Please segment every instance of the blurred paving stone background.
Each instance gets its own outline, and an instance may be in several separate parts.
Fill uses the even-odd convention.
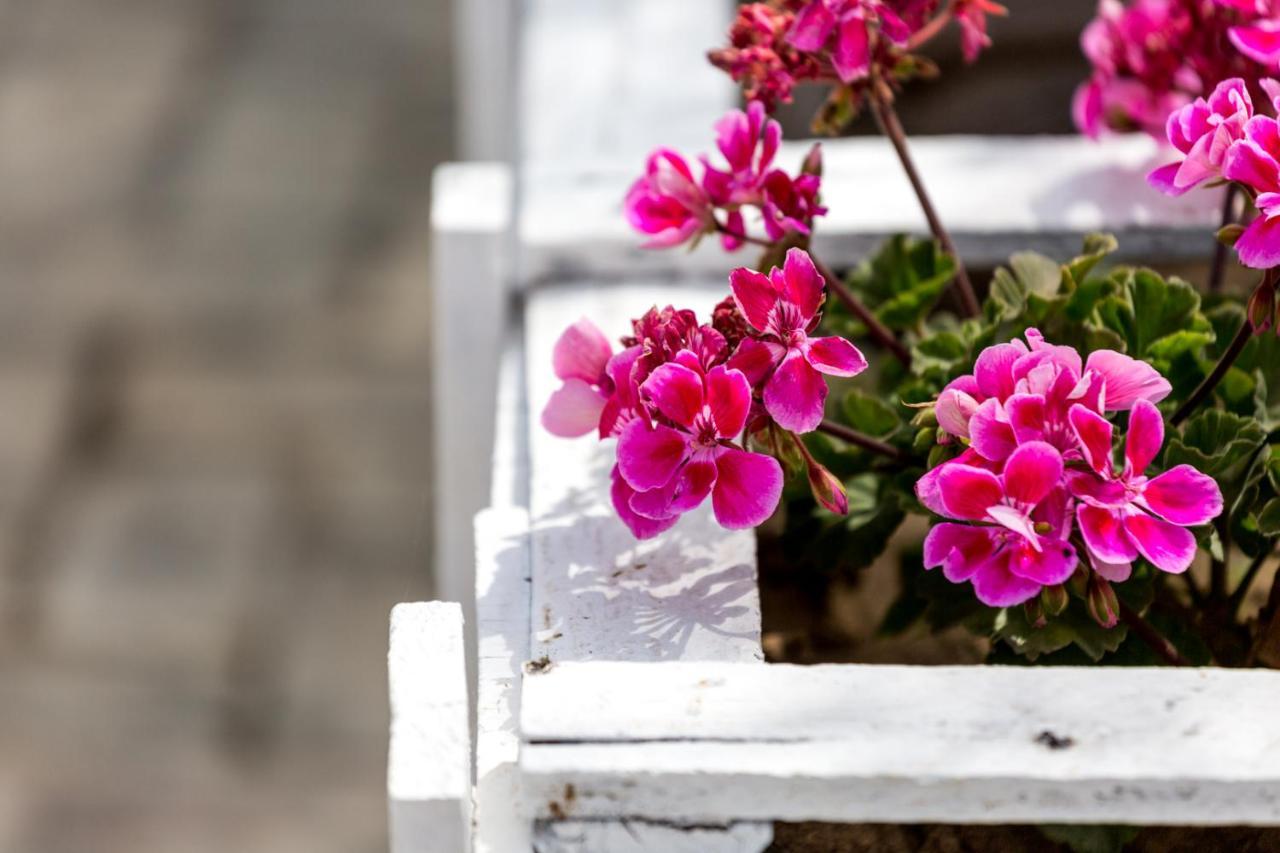
[[[7,853],[270,851],[313,853],[385,851],[386,617],[393,602],[430,597],[427,222],[430,169],[452,155],[451,50],[447,0],[0,0],[0,851]],[[909,109],[920,130],[1068,130],[1064,98],[1080,75],[1075,35],[1093,0],[1071,0],[1009,32],[1012,46],[965,88],[962,74]],[[1001,80],[1022,80],[1025,103],[1010,109]],[[979,108],[947,95],[967,90]]]

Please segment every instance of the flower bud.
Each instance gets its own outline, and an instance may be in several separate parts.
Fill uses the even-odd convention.
[[[1024,603],[1024,610],[1026,618],[1029,624],[1036,628],[1044,628],[1047,622],[1041,603],[1039,599],[1034,598]]]
[[[1060,584],[1044,587],[1041,592],[1040,601],[1045,611],[1052,616],[1056,616],[1062,613],[1067,607],[1069,603],[1069,593],[1064,585]]]
[[[802,164],[801,173],[821,177],[823,173],[823,160],[821,144],[816,142],[809,151]]]
[[[824,507],[834,513],[844,516],[848,511],[848,504],[847,493],[843,484],[836,476],[811,457],[808,461],[808,479],[814,498]]]
[[[1109,582],[1095,574],[1090,580],[1087,599],[1088,608],[1091,615],[1098,624],[1107,629],[1114,627],[1118,623],[1119,602]]]
[[[1275,323],[1276,307],[1276,290],[1269,275],[1260,282],[1253,292],[1249,300],[1247,308],[1247,316],[1254,334],[1262,334],[1272,328]]]

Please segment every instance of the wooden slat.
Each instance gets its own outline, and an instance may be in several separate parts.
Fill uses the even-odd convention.
[[[527,801],[534,808],[565,807],[564,791],[574,791],[568,814],[581,819],[603,814],[691,821],[749,819],[917,822],[1067,822],[1196,825],[1280,824],[1280,739],[1275,726],[1280,672],[1210,669],[831,666],[567,663],[526,681],[522,730],[530,741],[522,760]]]
[[[728,827],[702,827],[686,828],[641,821],[555,821],[538,824],[534,849],[539,853],[761,853],[772,841],[772,828],[766,824],[739,824]]]
[[[392,853],[456,853],[470,849],[471,788],[471,750],[461,608],[455,603],[429,602],[396,605],[391,614],[388,660],[391,718],[387,782]]]
[[[1206,189],[1177,198],[1166,197],[1145,185],[1146,172],[1170,158],[1147,137],[1133,134],[1096,143],[1080,137],[921,137],[911,142],[920,169],[942,217],[952,231],[960,251],[972,266],[1002,264],[1012,252],[1029,249],[1065,259],[1077,253],[1083,234],[1098,230],[1114,231],[1121,239],[1121,258],[1150,262],[1207,258],[1212,251],[1221,195]],[[611,165],[569,172],[560,167],[530,173],[519,218],[525,279],[571,270],[603,277],[674,271],[726,274],[733,266],[752,263],[755,253],[746,251],[727,256],[712,239],[693,252],[640,250],[640,238],[628,228],[621,211],[622,196],[642,170],[642,157],[618,158]],[[834,267],[860,261],[886,237],[896,233],[925,234],[923,215],[887,142],[877,137],[825,141],[824,202],[831,212],[817,223],[815,249]],[[797,168],[807,144],[786,144],[778,159],[788,170]],[[692,153],[713,148],[712,115],[706,115],[703,138],[685,150]]]

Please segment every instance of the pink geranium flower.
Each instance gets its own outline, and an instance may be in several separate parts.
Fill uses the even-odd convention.
[[[615,500],[626,497],[627,513],[620,512],[625,522],[630,514],[661,522],[698,507],[710,494],[716,520],[728,529],[750,528],[763,522],[774,512],[781,494],[783,478],[780,464],[772,457],[745,451],[731,443],[742,433],[751,405],[751,386],[742,372],[720,365],[703,374],[695,357],[682,358],[656,368],[641,386],[641,392],[661,418],[652,425],[638,418],[624,428],[618,442],[618,471],[630,493],[615,486]],[[633,525],[632,531],[643,538],[644,532]]]
[[[602,414],[613,389],[613,383],[607,371],[612,352],[610,344],[601,331],[584,317],[566,329],[557,341],[553,350],[553,371],[564,383],[549,399],[542,413],[541,422],[550,433],[562,437],[582,436],[600,427]]]
[[[742,342],[728,365],[741,369],[756,384],[763,382],[763,402],[770,416],[783,428],[797,432],[810,432],[821,422],[828,389],[823,374],[852,378],[867,367],[866,359],[852,343],[840,337],[810,338],[809,333],[817,325],[819,309],[823,300],[824,282],[806,251],[795,248],[788,251],[782,269],[774,268],[769,275],[743,268],[732,271],[730,281],[734,298],[755,334]]]
[[[777,152],[782,134],[780,123],[766,116],[764,104],[758,101],[748,103],[747,111],[733,110],[720,119],[715,126],[717,147],[728,164],[728,170],[715,168],[704,156],[705,175],[703,181],[704,188],[716,206],[754,202],[759,198],[761,186]]]
[[[1184,156],[1180,161],[1166,165],[1152,172],[1148,179],[1153,186],[1170,195],[1180,195],[1202,183],[1221,177],[1223,164],[1230,146],[1244,136],[1246,123],[1253,117],[1254,111],[1248,88],[1241,78],[1232,78],[1219,84],[1208,99],[1200,98],[1170,114],[1167,124],[1168,141]]]
[[[991,46],[992,42],[987,32],[987,15],[1006,16],[1009,10],[992,0],[957,0],[953,12],[960,27],[962,52],[966,61],[971,63],[975,61],[983,49]]]
[[[1280,123],[1270,117],[1256,116],[1246,124],[1244,138],[1232,145],[1226,156],[1223,172],[1228,179],[1243,184],[1256,193],[1255,202],[1259,214],[1236,241],[1235,247],[1242,265],[1258,269],[1267,269],[1280,265]]]
[[[1216,481],[1188,465],[1179,465],[1149,480],[1144,472],[1158,454],[1164,441],[1164,420],[1154,405],[1144,400],[1134,405],[1126,438],[1125,467],[1117,474],[1112,464],[1112,425],[1096,413],[1078,405],[1069,414],[1090,471],[1073,473],[1070,479],[1071,491],[1080,501],[1076,516],[1086,545],[1095,557],[1094,566],[1103,576],[1116,581],[1128,579],[1131,562],[1140,555],[1164,572],[1179,573],[1186,571],[1196,554],[1196,537],[1186,528],[1206,524],[1223,511],[1223,499]]]
[[[944,516],[977,525],[944,522],[933,527],[924,542],[924,563],[927,569],[942,566],[944,575],[954,583],[972,581],[977,598],[989,606],[1004,607],[1020,604],[1036,596],[1043,587],[1064,583],[1072,574],[1078,560],[1074,549],[1068,542],[1071,526],[1068,496],[1061,487],[1064,465],[1060,452],[1044,442],[1029,442],[1018,447],[1009,457],[1000,475],[984,468],[954,462],[943,466],[935,481]]]
[[[1263,65],[1273,69],[1280,65],[1280,20],[1275,19],[1280,10],[1272,0],[1217,0],[1217,4],[1253,19],[1228,30],[1228,35],[1233,45],[1245,55]]]
[[[818,52],[831,47],[830,60],[841,82],[848,83],[869,75],[873,52],[872,43],[873,27],[890,42],[898,47],[905,46],[911,34],[910,27],[882,0],[811,0],[797,14],[788,38],[793,46],[803,51]]]
[[[644,175],[633,183],[624,200],[624,210],[629,223],[637,230],[651,237],[643,246],[649,248],[666,248],[682,244],[701,231],[714,229],[713,208],[707,194],[695,178],[687,162],[677,152],[667,149],[658,149],[649,156]]]

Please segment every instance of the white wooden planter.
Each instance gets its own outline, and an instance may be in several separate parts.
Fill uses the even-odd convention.
[[[393,710],[389,786],[396,851],[674,851],[763,851],[774,820],[1280,825],[1280,673],[1258,671],[857,666],[800,667],[763,664],[753,533],[723,531],[704,513],[692,513],[659,539],[637,544],[607,506],[610,450],[590,438],[566,442],[540,430],[536,415],[552,390],[550,350],[559,331],[584,314],[614,332],[652,305],[679,302],[706,312],[725,292],[730,259],[708,241],[695,253],[642,253],[622,222],[620,200],[648,148],[665,142],[705,150],[711,124],[733,93],[700,59],[728,19],[727,1],[526,0],[520,98],[526,110],[516,165],[450,165],[437,173],[433,211],[436,317],[437,575],[443,597],[460,601],[470,629],[473,754],[470,795],[458,785],[459,649],[404,629],[408,615],[443,611],[398,611],[391,655]],[[1077,138],[940,138],[913,142],[919,165],[970,264],[993,264],[1022,248],[1069,256],[1089,230],[1116,231],[1127,257],[1155,261],[1207,257],[1217,204],[1210,193],[1167,199],[1145,189],[1143,175],[1162,156],[1149,140],[1134,137],[1096,145]],[[833,267],[854,263],[885,235],[923,230],[920,215],[882,139],[828,143],[824,197],[831,209],[815,247]],[[661,33],[672,58],[661,73],[617,59],[637,33]],[[567,67],[555,35],[566,27],[596,56],[595,75]],[[781,155],[798,162],[802,145]]]

